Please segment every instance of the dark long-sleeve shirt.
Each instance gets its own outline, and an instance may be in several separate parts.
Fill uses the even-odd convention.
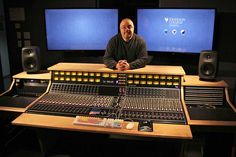
[[[125,42],[122,38],[121,34],[118,34],[113,37],[112,37],[108,43],[103,59],[104,63],[107,67],[111,69],[115,69],[116,67],[117,62],[120,60],[127,60],[130,66],[130,69],[135,69],[144,67],[147,63],[148,59],[148,56],[146,48],[146,44],[143,38],[142,38],[136,34],[133,34],[133,37],[127,42]]]

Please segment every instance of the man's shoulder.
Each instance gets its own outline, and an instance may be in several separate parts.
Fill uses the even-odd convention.
[[[110,40],[114,40],[119,39],[119,34],[115,34],[117,35],[112,36]]]
[[[137,34],[134,34],[135,38],[139,40],[143,40],[145,39],[141,36]]]
[[[144,38],[141,36],[137,34],[134,34],[135,40],[141,42],[145,42]]]
[[[114,36],[110,38],[109,42],[112,43],[114,43],[115,41],[115,43],[119,41],[120,40],[120,36],[121,35],[118,34],[114,35]]]

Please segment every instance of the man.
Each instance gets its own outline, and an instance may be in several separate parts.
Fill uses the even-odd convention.
[[[148,59],[148,56],[146,48],[146,44],[143,38],[134,33],[134,25],[131,19],[126,18],[121,21],[120,26],[120,33],[111,38],[109,42],[108,43],[104,56],[104,63],[108,68],[113,69],[117,69],[122,71],[127,70],[140,68],[144,67],[147,63]]]

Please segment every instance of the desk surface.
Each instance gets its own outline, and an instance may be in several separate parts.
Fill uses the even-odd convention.
[[[26,72],[22,72],[13,76],[13,79],[40,79],[49,80],[51,79],[51,75],[50,72],[41,72],[37,73],[29,74]]]
[[[52,66],[47,69],[50,71],[77,71],[96,72],[101,72],[120,73],[129,73],[148,74],[154,74],[173,75],[185,75],[185,71],[183,70],[182,66],[156,66],[148,65],[143,68],[131,70],[123,71],[114,70],[106,68],[104,64],[96,64],[78,63],[59,63],[57,64]]]
[[[75,118],[71,117],[67,117],[57,116],[48,115],[32,114],[24,113],[21,115],[12,122],[12,124],[33,127],[45,128],[54,129],[66,130],[75,131],[91,132],[98,133],[104,133],[113,134],[126,135],[139,136],[148,137],[171,138],[186,139],[190,139],[192,138],[192,134],[189,125],[185,125],[165,124],[154,124],[153,128],[154,132],[142,132],[138,131],[138,123],[135,123],[134,129],[130,130],[129,130],[125,128],[127,122],[125,122],[121,129],[114,128],[110,128],[91,126],[78,125],[74,125],[73,122]]]
[[[183,81],[182,85],[185,86],[201,86],[216,87],[228,87],[228,86],[225,81],[221,80],[222,81],[202,81],[198,78],[200,77],[196,75],[185,75]]]

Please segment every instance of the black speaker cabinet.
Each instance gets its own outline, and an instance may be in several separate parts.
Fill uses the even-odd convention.
[[[200,54],[199,60],[198,73],[200,80],[213,81],[217,78],[216,77],[218,69],[218,59],[217,52],[215,51],[211,51],[205,50],[207,51],[202,51]]]
[[[35,46],[30,46],[26,47],[23,47],[22,50],[22,64],[23,70],[27,72],[28,73],[35,73],[39,72],[41,67],[40,58],[40,51],[39,47]]]

